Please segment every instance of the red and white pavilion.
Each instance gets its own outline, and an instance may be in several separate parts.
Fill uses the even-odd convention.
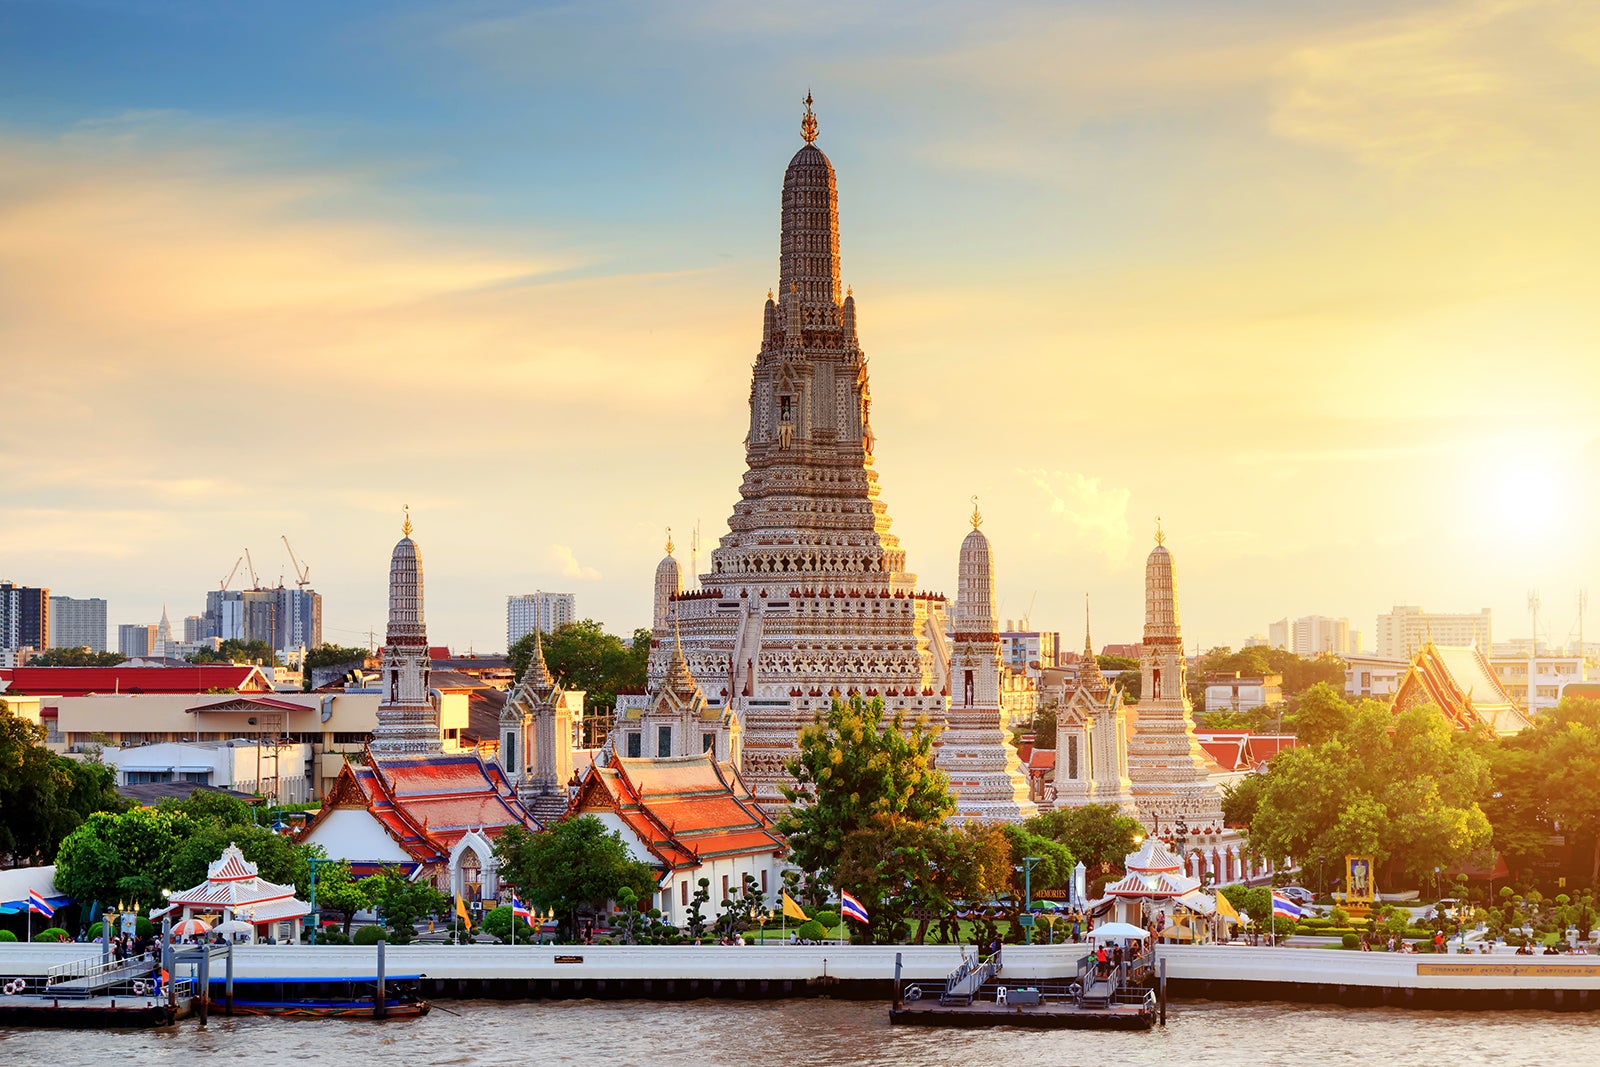
[[[218,860],[209,864],[207,880],[192,888],[171,894],[167,908],[151,911],[152,920],[179,910],[175,922],[199,918],[209,921],[218,916],[222,922],[237,920],[253,926],[252,941],[261,940],[295,943],[299,941],[304,918],[311,910],[310,905],[296,898],[293,886],[276,884],[259,878],[257,865],[246,860],[238,847],[230,843]]]

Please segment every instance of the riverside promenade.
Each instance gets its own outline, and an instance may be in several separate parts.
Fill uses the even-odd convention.
[[[425,975],[421,990],[430,997],[508,999],[757,999],[814,996],[889,1000],[897,952],[902,956],[904,981],[942,986],[944,977],[962,962],[959,946],[833,946],[583,946],[415,945],[386,947],[387,975]],[[1529,1008],[1567,1010],[1600,1010],[1600,957],[1365,953],[1315,948],[1222,946],[1175,946],[1159,948],[1173,997],[1426,1008]],[[372,947],[238,946],[234,961],[236,977],[304,982],[374,975],[377,953]],[[1087,950],[1083,945],[1035,946],[1005,946],[1003,978],[1011,981],[1070,980]],[[94,945],[0,944],[0,978],[43,975],[50,967],[94,954]]]

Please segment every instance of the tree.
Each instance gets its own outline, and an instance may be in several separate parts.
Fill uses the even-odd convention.
[[[1141,696],[1142,678],[1141,670],[1136,669],[1128,669],[1116,675],[1114,681],[1124,694],[1125,700],[1129,705],[1136,705]]]
[[[62,842],[56,861],[56,885],[63,893],[83,902],[98,901],[104,904],[141,902],[147,909],[161,899],[161,889],[187,888],[190,883],[177,884],[174,875],[176,854],[196,828],[192,819],[180,811],[149,808],[134,808],[119,814],[95,813]]]
[[[540,641],[547,666],[564,687],[585,692],[587,705],[598,710],[592,721],[599,723],[614,707],[618,693],[641,693],[647,685],[646,666],[650,649],[651,631],[646,629],[635,630],[631,646],[620,637],[606,633],[596,620],[586,619],[579,622],[566,624],[553,633],[541,635]],[[530,633],[514,643],[507,653],[514,676],[520,679],[531,659],[535,635]],[[598,744],[604,738],[590,738]]]
[[[373,907],[374,902],[361,880],[354,879],[349,862],[325,860],[320,846],[310,846],[318,855],[315,896],[318,909],[337,912],[343,915],[343,933],[348,938],[355,913]],[[311,895],[309,883],[305,890],[308,900]]]
[[[482,917],[481,932],[495,937],[502,943],[509,943],[513,938],[513,910],[510,905],[499,905],[488,912]],[[517,916],[514,921],[515,929],[515,941],[524,944],[532,944],[537,935],[527,921]]]
[[[29,666],[78,667],[109,667],[125,662],[127,658],[119,653],[110,651],[94,652],[85,646],[76,648],[58,648],[50,649],[32,656],[28,661]]]
[[[1135,839],[1143,834],[1143,827],[1136,819],[1122,814],[1114,805],[1093,804],[1057,809],[1027,820],[1023,825],[1027,831],[1065,846],[1077,860],[1093,869],[1105,864],[1121,865],[1127,855],[1136,849]]]
[[[1367,702],[1355,709],[1343,731],[1324,743],[1304,745],[1278,753],[1259,787],[1248,829],[1253,848],[1279,861],[1289,856],[1335,865],[1346,854],[1373,855],[1380,864],[1393,859],[1400,870],[1423,881],[1435,867],[1459,864],[1491,841],[1490,824],[1478,802],[1489,790],[1488,764],[1477,737],[1454,729],[1437,708],[1425,706],[1394,715],[1377,703]]]
[[[1095,660],[1103,672],[1121,673],[1127,671],[1138,671],[1140,667],[1138,660],[1132,657],[1109,655],[1098,655]]]
[[[1326,682],[1319,682],[1300,696],[1290,721],[1299,743],[1317,745],[1323,744],[1337,737],[1348,728],[1354,716],[1354,708],[1344,699],[1342,690]]]
[[[1556,828],[1590,845],[1590,883],[1600,884],[1600,786],[1593,769],[1600,764],[1600,701],[1570,696],[1536,720],[1534,727],[1500,740],[1489,749],[1493,787],[1486,803],[1494,830],[1494,841],[1514,870],[1522,870],[1545,851]]]
[[[426,916],[445,912],[449,906],[448,898],[430,883],[410,880],[399,868],[391,867],[361,880],[358,884],[361,890],[376,907],[389,932],[388,940],[398,944],[408,943],[414,938],[416,923]]]
[[[231,638],[222,641],[217,649],[201,648],[185,657],[188,662],[196,664],[219,663],[242,664],[259,664],[265,666],[277,666],[279,661],[270,643],[265,640],[244,640]]]
[[[782,791],[791,806],[778,821],[778,828],[787,838],[793,862],[803,870],[816,872],[833,885],[846,837],[875,819],[920,824],[938,822],[956,809],[946,776],[933,767],[934,731],[923,716],[910,725],[900,711],[886,725],[882,700],[851,697],[848,702],[835,699],[826,713],[821,712],[799,734],[799,755],[785,766],[796,782]]]
[[[13,714],[4,701],[0,701],[0,855],[8,866],[33,865],[52,862],[62,842],[90,815],[98,811],[116,811],[128,805],[115,793],[115,772],[98,762],[75,760],[52,752],[43,745],[46,734],[44,727]]]
[[[507,829],[496,844],[495,853],[501,862],[502,877],[525,892],[527,900],[540,910],[549,910],[560,916],[568,937],[575,934],[578,911],[597,911],[616,898],[623,887],[631,887],[639,897],[653,892],[657,880],[654,868],[631,857],[619,831],[609,831],[592,815],[559,821],[540,833],[531,834],[516,825]]]
[[[367,649],[355,647],[345,647],[329,644],[322,644],[306,652],[302,669],[308,673],[315,669],[352,662],[363,663],[369,654]]]
[[[1035,714],[1030,732],[1034,735],[1034,748],[1038,749],[1053,750],[1056,745],[1058,710],[1056,706],[1053,705],[1039,709]]]

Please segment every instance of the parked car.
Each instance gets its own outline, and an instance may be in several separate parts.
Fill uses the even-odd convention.
[[[1302,906],[1314,904],[1315,897],[1313,893],[1303,887],[1294,886],[1276,888],[1276,893]]]

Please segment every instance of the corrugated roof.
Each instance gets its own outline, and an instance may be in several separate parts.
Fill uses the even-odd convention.
[[[9,692],[20,694],[69,696],[120,693],[137,694],[195,694],[217,689],[233,689],[242,692],[270,692],[272,687],[259,667],[222,664],[206,664],[177,667],[24,667],[0,669],[0,679],[10,681]]]

